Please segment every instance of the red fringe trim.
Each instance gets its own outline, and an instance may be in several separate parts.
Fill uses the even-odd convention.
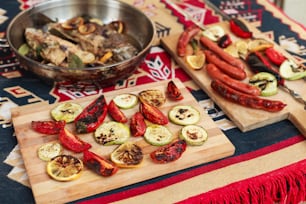
[[[302,201],[306,201],[306,159],[277,170],[231,184],[187,199],[179,202],[176,204],[191,204],[195,203],[197,204],[201,203],[206,204],[236,204],[240,203],[247,204],[271,204],[276,202],[280,204],[297,204]]]

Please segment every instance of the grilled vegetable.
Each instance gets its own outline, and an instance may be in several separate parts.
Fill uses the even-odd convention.
[[[136,137],[141,136],[143,136],[146,130],[146,125],[145,120],[143,116],[140,112],[137,112],[131,117],[130,122],[130,130],[132,135]]]
[[[229,21],[230,27],[231,32],[232,32],[237,36],[243,38],[252,38],[253,34],[252,33],[242,21],[238,19],[234,18],[233,18]]]
[[[279,70],[280,72],[281,77],[282,77],[287,80],[296,80],[301,79],[305,77],[306,77],[306,71],[305,67],[301,66],[299,66],[291,60],[285,60],[281,65]]]
[[[276,50],[272,47],[265,49],[265,54],[272,63],[278,66],[280,66],[287,58],[282,54],[278,51]]]
[[[79,178],[84,168],[83,163],[81,160],[73,156],[69,155],[60,155],[51,159],[47,164],[47,172],[50,177],[58,181],[69,181],[74,180]]]
[[[173,135],[166,126],[158,125],[153,124],[155,125],[149,125],[146,129],[144,136],[145,140],[152,145],[157,146],[162,146],[170,143],[173,139]]]
[[[90,151],[84,151],[83,154],[83,161],[86,166],[96,172],[96,173],[105,177],[111,176],[115,174],[118,170],[118,167],[110,161],[109,161],[101,156],[98,155]]]
[[[186,141],[188,145],[197,146],[204,144],[208,137],[206,130],[201,126],[197,125],[187,125],[182,128],[179,135],[179,138]]]
[[[74,152],[79,153],[89,149],[90,147],[91,149],[91,144],[88,143],[82,140],[77,136],[75,135],[71,132],[65,128],[62,128],[59,134],[59,139],[62,145],[66,148]]]
[[[225,35],[225,31],[224,30],[221,26],[217,25],[213,26],[212,26],[208,28],[203,31],[202,30],[202,35],[206,37],[215,42],[217,42],[221,37]]]
[[[95,131],[104,120],[107,114],[107,106],[106,101],[104,95],[101,95],[91,103],[87,106],[84,109],[76,118],[74,121],[76,128],[77,132],[80,133],[86,133]]]
[[[181,125],[189,125],[197,123],[200,119],[200,113],[198,110],[191,106],[187,105],[179,105],[175,106],[170,110],[168,114],[170,121],[176,124]]]
[[[73,122],[76,117],[82,112],[83,108],[82,106],[76,103],[69,102],[65,102],[58,105],[51,110],[51,115],[54,120],[59,121],[64,121],[67,123]]]
[[[132,168],[139,167],[141,164],[143,160],[143,153],[141,147],[140,147],[136,144],[131,142],[127,142],[123,144],[122,144],[111,153],[110,157],[111,159],[117,166],[125,168]]]
[[[157,124],[161,125],[165,125],[169,123],[167,116],[165,116],[157,107],[147,104],[149,103],[141,102],[140,107],[140,111],[145,118],[151,122]]]
[[[108,105],[108,112],[115,121],[123,123],[126,123],[128,120],[124,113],[123,113],[115,103],[112,99]]]
[[[267,72],[273,74],[276,78],[278,82],[279,85],[283,85],[284,83],[284,79],[280,76],[279,71],[279,70],[271,66],[271,64],[265,59],[261,53],[257,52],[253,52],[249,53],[246,59],[247,64],[248,64],[252,71],[256,73],[263,72]]]
[[[168,97],[177,101],[182,100],[184,98],[181,92],[172,80],[168,82],[167,87],[167,93]]]
[[[59,155],[63,152],[63,148],[60,143],[56,142],[50,142],[52,143],[47,143],[40,146],[37,151],[38,156],[41,160],[45,161],[49,161],[53,158]]]
[[[128,94],[123,94],[117,95],[117,96],[113,98],[114,103],[119,107],[123,109],[128,109],[134,107],[136,104],[137,106],[138,101],[138,97],[137,96],[133,94],[127,93]]]
[[[65,121],[32,121],[31,123],[31,127],[36,131],[40,133],[51,135],[54,134],[58,134],[63,127],[64,129],[64,127],[66,123]]]
[[[230,35],[226,34],[222,36],[218,41],[218,46],[222,48],[225,48],[232,44],[232,41]]]
[[[151,159],[156,163],[163,164],[167,163],[172,162],[179,159],[185,151],[187,145],[185,140],[178,140],[165,146],[160,147],[156,150],[151,153],[150,154]]]
[[[94,137],[97,143],[104,145],[112,145],[121,144],[125,142],[129,139],[130,135],[130,131],[128,126],[124,124],[118,122],[112,121],[108,121],[110,122],[105,122],[100,126],[97,128],[94,134]]]
[[[161,90],[157,89],[147,89],[149,90],[144,90],[139,93],[139,97],[140,101],[147,103],[152,106],[159,107],[163,105],[165,103],[166,99],[165,95],[164,94]]]
[[[270,73],[266,72],[261,72],[254,75],[250,78],[249,83],[259,88],[260,88],[261,92],[260,93],[261,96],[271,96],[277,94],[278,90],[276,77]]]

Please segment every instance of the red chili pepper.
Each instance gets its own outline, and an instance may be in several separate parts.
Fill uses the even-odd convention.
[[[76,126],[76,131],[79,133],[86,133],[95,131],[98,127],[104,120],[107,114],[107,106],[106,101],[104,95],[101,95],[95,100],[86,107],[84,109],[76,118],[74,122]]]
[[[160,163],[161,164],[171,162],[176,160],[180,158],[183,153],[186,149],[187,144],[186,144],[185,140],[178,140],[174,142],[165,146],[163,146],[159,148],[150,154],[151,159],[156,163]]]
[[[250,53],[249,53],[246,59],[246,61],[249,66],[252,70],[252,71],[256,73],[261,72],[268,72],[272,74],[276,77],[277,80],[279,85],[284,85],[284,80],[280,75],[278,69],[274,68],[264,56],[259,52],[252,52]]]
[[[279,66],[287,59],[283,54],[276,50],[272,47],[271,48],[267,48],[265,51],[265,53],[269,60],[274,64],[278,66]]]
[[[65,121],[32,121],[31,124],[32,128],[36,131],[40,133],[51,135],[54,134],[58,134],[63,127],[64,129],[64,127],[66,123]]]
[[[89,168],[93,170],[98,174],[106,177],[114,175],[118,170],[118,167],[110,161],[109,161],[98,155],[94,153],[87,150],[83,152],[83,161],[85,165]]]
[[[81,139],[65,128],[62,128],[60,131],[59,135],[59,139],[62,145],[66,148],[74,152],[79,153],[89,149],[91,146],[90,144],[86,142],[81,140]]]
[[[112,99],[108,105],[108,112],[115,121],[123,123],[125,123],[129,120],[127,118],[117,105],[115,103]]]
[[[172,80],[168,82],[167,89],[167,93],[169,97],[173,99],[179,101],[177,100],[182,100],[184,98],[181,92]]]
[[[241,21],[237,19],[232,19],[228,22],[230,23],[230,28],[231,32],[233,32],[236,36],[247,39],[247,38],[251,38],[253,36],[252,32],[250,32],[246,25]]]
[[[225,48],[232,44],[232,41],[230,35],[226,34],[222,36],[218,41],[218,46],[222,48]]]
[[[141,102],[140,105],[140,111],[145,118],[151,122],[157,124],[161,125],[165,125],[168,124],[169,120],[168,120],[167,116],[166,116],[156,107],[150,105],[144,102]]]
[[[131,118],[130,123],[130,127],[131,133],[132,135],[137,137],[139,136],[143,136],[146,130],[146,123],[145,123],[143,115],[139,112],[136,112]]]

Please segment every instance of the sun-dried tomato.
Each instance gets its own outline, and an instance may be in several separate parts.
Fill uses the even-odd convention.
[[[83,152],[83,161],[86,166],[94,171],[98,174],[106,177],[109,176],[113,175],[118,171],[118,167],[110,161],[103,158],[103,157],[96,154],[90,151],[87,150]]]
[[[66,123],[65,121],[32,121],[31,123],[31,127],[36,131],[40,133],[51,135],[54,134],[58,134],[63,127],[64,129],[64,127]]]
[[[62,128],[60,131],[59,135],[59,139],[62,145],[66,148],[74,152],[79,153],[89,149],[90,147],[91,149],[91,144],[88,143],[82,140],[77,136],[75,135],[71,132],[65,128]]]

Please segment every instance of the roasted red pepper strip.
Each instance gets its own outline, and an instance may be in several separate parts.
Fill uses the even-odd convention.
[[[109,161],[98,155],[90,151],[87,150],[83,152],[83,161],[86,166],[96,172],[96,173],[105,177],[111,176],[115,174],[118,170],[118,167],[110,161]]]
[[[64,127],[66,123],[65,121],[32,121],[31,123],[31,127],[36,131],[40,133],[51,135],[54,134],[58,134],[63,127],[64,129]]]
[[[271,48],[267,48],[265,51],[265,53],[269,60],[274,64],[278,66],[280,66],[287,58],[278,51],[276,50],[272,47]]]
[[[125,123],[129,120],[127,118],[125,115],[115,103],[112,99],[108,105],[108,112],[113,119],[118,122]]]
[[[151,122],[157,124],[161,125],[165,125],[168,124],[169,120],[168,120],[167,116],[166,116],[156,107],[150,105],[144,102],[141,102],[140,105],[140,111],[145,118]]]
[[[223,97],[233,102],[249,108],[259,109],[271,112],[277,112],[282,110],[282,109],[287,105],[280,101],[264,99],[259,97],[246,94],[243,93],[231,88],[231,87],[227,85],[219,80],[214,80],[210,83],[213,90],[214,90]]]
[[[130,122],[130,126],[131,134],[136,137],[141,136],[143,136],[146,130],[146,124],[143,116],[140,112],[136,112],[131,118]]]
[[[86,142],[81,140],[78,136],[75,135],[71,132],[65,128],[62,128],[60,131],[59,135],[59,139],[62,145],[66,148],[74,152],[79,153],[89,149],[91,146],[90,144]]]
[[[181,92],[172,80],[168,82],[167,89],[167,93],[170,98],[178,101],[183,99],[184,98]]]
[[[274,68],[268,61],[268,60],[264,58],[264,57],[261,53],[257,52],[253,52],[249,53],[246,59],[246,63],[248,64],[252,71],[256,73],[261,72],[267,72],[273,74],[276,78],[278,82],[279,85],[284,85],[284,80],[280,75],[278,69]]]
[[[200,32],[200,28],[194,25],[193,26],[189,26],[187,29],[182,32],[179,38],[177,45],[177,52],[178,56],[183,57],[186,55],[186,48],[188,44],[194,36],[195,36]]]
[[[174,161],[180,158],[183,153],[184,152],[185,152],[187,144],[186,144],[185,140],[178,140],[174,142],[165,146],[163,146],[159,148],[150,154],[151,159],[156,163],[161,163],[159,164],[168,163]]]
[[[252,32],[250,32],[246,25],[241,21],[237,19],[232,19],[229,21],[230,27],[231,32],[232,32],[237,36],[245,39],[250,38],[252,38],[253,35]]]
[[[232,44],[232,41],[230,35],[226,34],[222,36],[218,41],[218,46],[222,48],[225,48]]]
[[[101,95],[95,100],[86,107],[84,109],[76,118],[74,121],[76,127],[76,131],[79,133],[86,133],[95,131],[98,127],[104,120],[107,114],[107,106],[106,101],[104,95]]]

